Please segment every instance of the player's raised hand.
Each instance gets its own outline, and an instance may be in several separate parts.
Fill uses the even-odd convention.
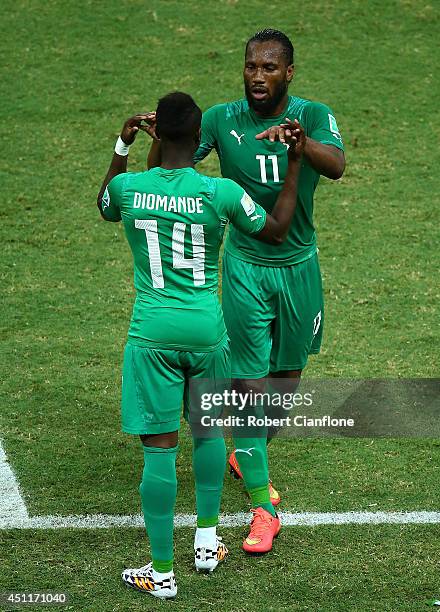
[[[286,118],[284,123],[270,128],[256,135],[255,138],[259,140],[267,139],[271,142],[275,142],[278,141],[295,150],[297,155],[301,155],[305,142],[305,135],[301,126],[297,120],[293,122],[288,118]]]
[[[145,132],[154,140],[160,141],[157,135],[155,129],[156,131],[156,112],[149,112],[147,118],[143,121],[146,122],[141,124],[140,129]]]
[[[303,153],[306,141],[305,133],[303,128],[296,118],[293,122],[288,118],[285,118],[285,122],[279,126],[284,129],[285,141],[289,146],[288,153],[289,157],[295,159],[299,159]]]
[[[147,123],[152,120],[152,115],[154,115],[154,124],[155,122],[155,113],[140,113],[126,120],[122,129],[120,137],[126,145],[131,145],[134,141],[139,130],[146,131],[145,126],[141,122],[145,122],[149,125],[151,124]]]
[[[286,143],[285,127],[280,125],[276,125],[278,126],[273,126],[256,135],[255,138],[258,140],[268,139],[270,142],[274,142],[278,141],[284,143]]]

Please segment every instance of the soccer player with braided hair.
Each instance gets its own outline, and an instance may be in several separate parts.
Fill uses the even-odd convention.
[[[299,179],[296,211],[287,239],[280,248],[257,242],[232,226],[226,242],[223,260],[222,301],[226,325],[231,339],[232,372],[237,388],[260,391],[268,375],[274,389],[286,387],[286,380],[292,392],[298,383],[309,356],[319,352],[322,338],[324,315],[322,284],[317,252],[317,242],[313,219],[313,197],[321,175],[333,179],[341,178],[345,167],[344,148],[333,111],[327,105],[288,94],[288,89],[294,75],[294,48],[289,38],[279,30],[265,29],[252,36],[246,44],[243,73],[245,97],[237,101],[219,104],[208,109],[203,115],[201,143],[195,156],[195,162],[205,158],[213,148],[218,154],[222,176],[237,181],[268,213],[272,210],[285,180],[288,158],[285,130],[289,120],[297,120],[304,130],[306,137]],[[234,440],[239,452],[234,452],[228,460],[235,475],[243,478],[252,503],[254,515],[250,533],[243,543],[244,551],[263,553],[271,549],[274,535],[279,532],[279,522],[274,507],[280,503],[280,496],[269,480],[266,440],[259,431],[255,438]],[[160,162],[161,144],[155,139],[151,148],[148,163],[150,168]],[[269,442],[276,432],[269,429],[266,437]]]

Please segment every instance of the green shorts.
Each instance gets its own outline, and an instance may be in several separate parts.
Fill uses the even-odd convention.
[[[226,336],[224,342],[212,352],[196,352],[161,349],[139,346],[129,341],[126,345],[124,353],[122,387],[122,430],[127,433],[136,434],[153,434],[166,433],[178,430],[180,426],[182,400],[184,404],[184,417],[191,422],[190,382],[200,378],[200,385],[208,384],[210,392],[221,391],[220,387],[230,378],[230,341]],[[194,410],[200,409],[200,406],[195,406]]]
[[[231,354],[232,376],[239,378],[261,378],[272,372],[291,370],[303,370],[310,354],[319,352],[322,339],[324,312],[322,282],[317,254],[306,260],[295,265],[283,267],[269,267],[256,265],[239,259],[226,253],[223,258],[222,303],[226,326],[231,340]]]

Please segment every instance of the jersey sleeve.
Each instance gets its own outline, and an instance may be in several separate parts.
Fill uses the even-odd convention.
[[[323,144],[327,144],[332,145],[344,151],[343,143],[336,120],[331,109],[323,103],[311,102],[307,110],[307,119],[308,125],[307,136]]]
[[[197,163],[206,157],[216,145],[217,112],[217,107],[213,106],[203,113],[201,127],[201,142],[194,156],[194,162]]]
[[[222,212],[225,219],[231,222],[234,227],[245,234],[250,235],[260,232],[265,225],[266,219],[266,212],[258,203],[254,202],[250,195],[245,190],[232,180],[228,179],[218,179],[218,185],[217,192],[220,199],[220,204],[219,208]]]
[[[101,205],[103,217],[107,220],[116,222],[121,220],[121,209],[123,188],[124,184],[125,174],[121,174],[114,177],[107,186],[104,192]]]

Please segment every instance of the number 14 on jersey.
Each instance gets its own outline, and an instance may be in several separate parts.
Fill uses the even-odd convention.
[[[190,224],[193,253],[193,258],[185,258],[184,253],[185,233],[187,225],[184,223],[176,222],[173,227],[172,240],[171,244],[173,268],[178,269],[192,269],[193,273],[194,286],[201,286],[205,284],[205,245],[203,225],[199,224]],[[135,219],[135,227],[145,231],[149,255],[149,259],[152,282],[154,288],[164,288],[164,278],[158,232],[158,225],[156,220],[147,220]]]

